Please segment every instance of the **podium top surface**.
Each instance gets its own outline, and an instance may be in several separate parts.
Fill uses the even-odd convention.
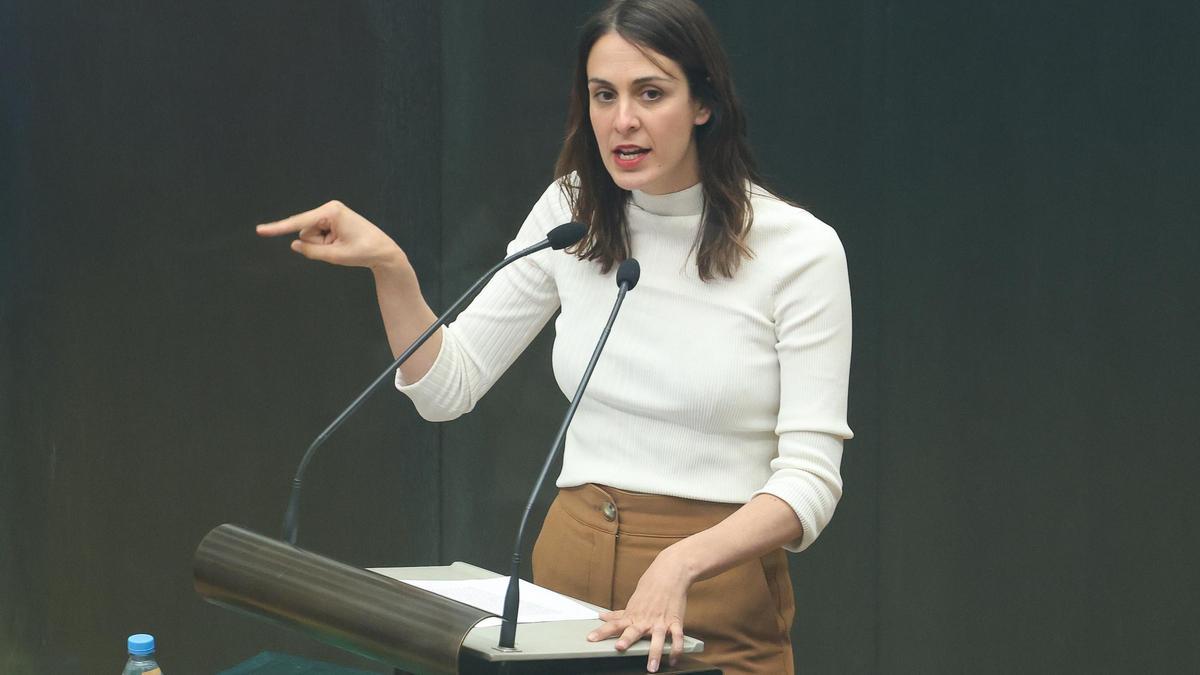
[[[569,658],[594,658],[612,656],[630,656],[649,655],[649,638],[641,640],[622,653],[614,650],[615,639],[598,642],[588,642],[585,635],[604,624],[598,619],[587,620],[523,623],[518,626],[516,637],[516,651],[498,651],[500,626],[474,627],[466,636],[463,647],[486,661],[518,661]],[[483,579],[502,576],[494,572],[463,562],[456,562],[446,566],[373,568],[371,571],[396,579],[450,580]],[[703,642],[685,635],[683,653],[694,653],[703,651]],[[608,610],[577,599],[581,604],[598,611]]]

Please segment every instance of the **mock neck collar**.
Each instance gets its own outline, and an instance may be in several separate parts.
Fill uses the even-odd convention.
[[[698,182],[693,186],[677,192],[660,195],[655,195],[636,190],[631,191],[632,201],[639,208],[649,213],[662,216],[693,216],[701,214],[703,207],[703,194],[702,183]]]

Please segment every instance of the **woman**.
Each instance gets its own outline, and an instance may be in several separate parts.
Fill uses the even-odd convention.
[[[534,549],[535,582],[609,608],[590,640],[616,639],[616,650],[649,637],[648,671],[658,670],[667,638],[680,645],[684,630],[706,641],[703,658],[733,673],[793,672],[789,633],[794,606],[784,550],[804,550],[827,523],[841,494],[841,441],[852,436],[845,419],[850,343],[850,303],[844,255],[836,234],[816,218],[762,190],[745,142],[744,125],[723,52],[705,15],[689,0],[616,0],[587,22],[581,39],[566,136],[556,175],[514,239],[510,252],[540,240],[551,227],[571,219],[585,222],[589,231],[572,255],[532,256],[498,274],[454,324],[440,331],[399,370],[396,383],[428,420],[450,419],[469,410],[557,310],[554,373],[563,393],[573,394],[612,303],[614,264],[636,254],[643,270],[637,290],[628,299],[568,435],[557,496]],[[312,259],[371,268],[392,351],[397,355],[434,319],[404,253],[385,234],[342,204],[335,202],[258,229],[265,236],[299,233],[292,249]]]

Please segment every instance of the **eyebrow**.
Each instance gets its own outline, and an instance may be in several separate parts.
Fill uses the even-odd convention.
[[[675,80],[677,78],[658,76],[645,76],[634,80],[632,84],[638,85],[650,82],[657,81],[670,82]],[[603,85],[614,86],[611,82],[600,78],[590,77],[587,82]]]

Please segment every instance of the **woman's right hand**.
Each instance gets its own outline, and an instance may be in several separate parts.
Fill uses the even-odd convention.
[[[295,233],[299,237],[290,243],[292,249],[308,258],[339,265],[367,267],[374,272],[378,302],[393,355],[398,357],[436,318],[421,294],[415,273],[405,253],[390,237],[376,226],[340,202],[334,200],[312,210],[272,223],[258,225],[256,231],[260,236],[271,237]],[[429,370],[441,349],[441,331],[437,331],[401,368],[406,382],[416,382]]]
[[[291,248],[307,258],[344,266],[358,266],[377,270],[381,267],[408,267],[408,260],[402,249],[385,233],[372,223],[336,199],[317,208],[271,223],[258,225],[256,231],[259,236],[270,237],[296,233],[299,237],[291,243]]]

